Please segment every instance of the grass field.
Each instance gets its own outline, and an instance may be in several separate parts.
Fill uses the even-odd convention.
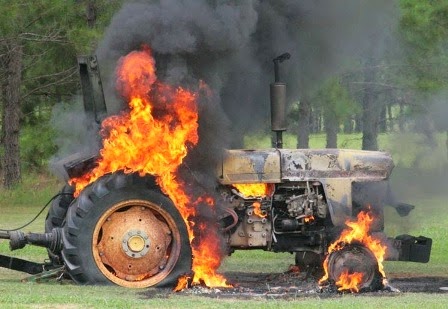
[[[296,308],[300,307],[317,308],[446,308],[448,301],[448,292],[435,294],[415,293],[391,293],[376,297],[369,295],[342,295],[330,298],[323,298],[317,294],[292,300],[260,299],[245,300],[229,299],[212,299],[201,296],[187,296],[174,293],[166,297],[154,297],[149,299],[142,290],[132,290],[116,287],[95,287],[77,286],[67,280],[59,282],[53,279],[41,282],[21,282],[29,275],[5,269],[0,269],[0,308],[196,308]],[[393,188],[400,200],[417,206],[408,217],[399,217],[392,208],[386,208],[386,232],[390,236],[406,233],[414,235],[424,235],[433,239],[433,248],[430,262],[426,264],[391,262],[386,262],[386,274],[404,276],[410,273],[425,276],[439,276],[448,277],[448,172],[446,160],[439,168],[440,162],[435,162],[433,167],[425,169],[409,168],[410,162],[418,162],[415,158],[420,152],[412,148],[412,153],[407,155],[410,159],[403,159],[394,172],[392,179]],[[31,219],[60,188],[62,184],[50,176],[40,175],[28,175],[22,185],[10,191],[0,190],[0,229],[7,229],[19,227]],[[284,272],[294,260],[292,255],[285,253],[278,254],[260,251],[238,251],[223,262],[219,271]],[[0,254],[11,255],[40,262],[47,257],[44,248],[29,247],[13,252],[9,251],[7,240],[0,240]],[[38,232],[43,231],[46,210],[36,221],[22,230]],[[384,149],[393,150],[397,145],[390,147],[390,137],[384,136],[379,140],[385,145]],[[339,140],[348,144],[356,139],[353,135]],[[443,156],[443,148],[432,152],[430,156]],[[312,139],[317,146],[322,148],[320,136]],[[349,147],[359,148],[359,141]]]

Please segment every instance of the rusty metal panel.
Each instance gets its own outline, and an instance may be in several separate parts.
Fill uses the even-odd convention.
[[[263,150],[225,150],[223,156],[222,163],[218,172],[218,179],[223,184],[246,183],[278,183],[281,181],[280,154],[277,149],[267,149]]]
[[[335,226],[344,226],[347,219],[351,218],[352,214],[352,180],[349,178],[328,178],[326,179],[321,179],[320,181],[323,186],[327,200],[332,221]]]
[[[281,154],[282,177],[282,181],[293,181],[316,180],[323,178],[349,178],[368,181],[378,179],[388,179],[393,168],[393,162],[390,155],[383,152],[342,149],[278,149]]]

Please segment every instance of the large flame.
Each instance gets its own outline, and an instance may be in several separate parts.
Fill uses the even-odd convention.
[[[329,279],[328,261],[331,253],[343,249],[345,246],[354,242],[362,244],[372,252],[378,263],[378,270],[384,279],[386,276],[384,270],[383,262],[387,247],[381,243],[381,241],[369,235],[370,228],[374,219],[372,213],[361,211],[357,216],[357,221],[352,221],[348,220],[344,223],[350,228],[345,229],[341,234],[339,238],[328,247],[328,254],[323,266],[325,274],[319,281],[320,284]],[[362,273],[357,273],[349,274],[346,272],[342,272],[336,283],[335,283],[339,291],[348,290],[357,292],[359,290],[359,286],[362,281]]]
[[[105,119],[102,124],[103,147],[100,152],[100,157],[95,168],[81,177],[71,179],[71,183],[76,185],[75,196],[78,196],[82,189],[105,174],[121,171],[128,173],[138,173],[142,176],[149,174],[156,176],[157,181],[163,192],[171,198],[186,222],[193,251],[193,282],[203,282],[209,286],[227,286],[224,278],[215,272],[221,262],[220,251],[215,248],[219,243],[219,235],[209,231],[218,229],[206,222],[202,223],[194,222],[198,204],[214,207],[212,198],[193,197],[186,194],[186,186],[178,174],[178,168],[187,154],[189,148],[198,144],[198,123],[197,94],[180,87],[176,88],[157,81],[155,62],[148,47],[144,47],[141,51],[133,51],[121,59],[117,68],[117,90],[129,103],[129,111]],[[201,234],[196,238],[197,233]]]
[[[362,282],[363,277],[363,273],[359,272],[349,273],[348,270],[344,270],[341,274],[338,281],[335,282],[336,286],[338,286],[338,290],[341,291],[345,291],[349,290],[352,292],[359,292],[359,287]]]

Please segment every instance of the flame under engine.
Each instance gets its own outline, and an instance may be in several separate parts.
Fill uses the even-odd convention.
[[[229,216],[224,219],[228,245],[232,249],[243,249],[260,248],[271,251],[286,251],[290,252],[311,251],[319,254],[323,253],[325,248],[324,223],[328,213],[328,206],[324,198],[322,186],[319,182],[303,182],[299,183],[270,185],[275,188],[272,193],[265,196],[247,197],[233,188],[226,188],[222,190],[222,195],[228,207]]]

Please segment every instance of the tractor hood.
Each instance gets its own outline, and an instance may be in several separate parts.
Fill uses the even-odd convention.
[[[221,184],[248,183],[278,183],[292,181],[307,181],[320,180],[326,178],[344,178],[348,180],[367,181],[383,180],[389,177],[394,166],[391,156],[385,152],[341,149],[279,149],[245,150],[225,150],[221,162],[218,167],[217,172],[218,179]]]

